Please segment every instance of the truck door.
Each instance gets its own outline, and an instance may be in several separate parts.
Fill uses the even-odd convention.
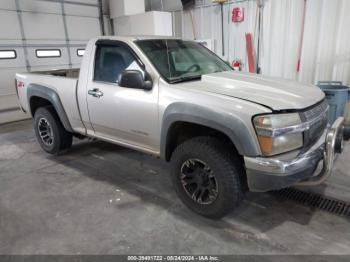
[[[143,71],[137,61],[139,61],[132,49],[125,43],[117,41],[110,41],[107,43],[103,42],[96,45],[95,62],[93,72],[93,80],[88,82],[87,91],[87,98],[90,121],[94,130],[96,136],[108,140],[112,140],[121,144],[126,144],[146,151],[159,152],[158,104],[158,84],[154,85],[153,89],[148,91],[138,89],[119,87],[118,82],[119,74],[126,70],[130,69]]]

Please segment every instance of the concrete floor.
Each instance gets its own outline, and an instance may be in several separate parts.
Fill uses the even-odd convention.
[[[0,126],[0,254],[180,254],[211,254],[350,254],[350,220],[321,211],[308,208],[293,202],[279,200],[270,194],[249,193],[240,208],[220,221],[212,221],[196,215],[183,206],[173,192],[168,174],[168,165],[161,160],[117,146],[100,142],[76,141],[71,151],[61,157],[51,156],[42,151],[36,141],[30,121]],[[325,185],[312,189],[350,202],[350,146],[347,145],[345,153],[339,158],[332,178]]]

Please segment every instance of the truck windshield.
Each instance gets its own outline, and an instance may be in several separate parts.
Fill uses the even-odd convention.
[[[136,41],[136,43],[146,55],[162,76],[168,83],[174,83],[200,79],[202,75],[212,73],[232,70],[230,66],[228,65],[216,55],[200,44],[195,42],[172,39],[168,40],[142,40]]]

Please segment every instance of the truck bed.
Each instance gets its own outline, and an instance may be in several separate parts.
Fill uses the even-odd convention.
[[[73,130],[81,133],[85,133],[85,129],[80,117],[80,114],[77,97],[77,86],[80,69],[61,69],[57,70],[39,71],[27,73],[16,73],[17,87],[17,91],[21,108],[28,113],[32,113],[30,109],[30,101],[28,101],[28,88],[33,86],[45,90],[51,90],[57,94],[62,105],[65,111]]]

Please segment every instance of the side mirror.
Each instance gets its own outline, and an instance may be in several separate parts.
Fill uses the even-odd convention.
[[[146,80],[144,80],[144,78],[143,73],[138,70],[124,70],[119,76],[118,80],[119,86],[129,88],[142,89],[147,90],[151,90],[153,86],[153,85],[152,81]]]

